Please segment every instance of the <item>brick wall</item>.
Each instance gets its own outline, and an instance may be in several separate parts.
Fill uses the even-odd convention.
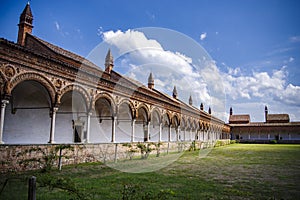
[[[31,159],[41,159],[50,154],[59,144],[30,145],[4,145],[0,145],[0,173],[23,171],[37,169],[42,168],[44,161],[42,163],[36,162],[38,161],[25,163],[23,161]],[[92,162],[104,162],[119,160],[129,159],[130,155],[129,151],[131,147],[129,147],[124,144],[110,144],[69,144],[70,148],[64,149],[62,150],[62,154],[66,156],[62,160],[62,165],[74,164]],[[172,142],[168,143],[166,142],[160,144],[159,151],[161,154],[169,152],[177,152],[186,150],[190,147],[192,142]],[[136,147],[137,143],[131,143],[133,149],[138,150],[132,156],[141,156],[139,149]],[[201,142],[196,142],[196,148],[204,148],[209,146]],[[151,154],[157,154],[157,150],[155,148],[152,144],[153,151],[152,149]],[[52,164],[55,166],[58,166],[58,158],[56,158]]]

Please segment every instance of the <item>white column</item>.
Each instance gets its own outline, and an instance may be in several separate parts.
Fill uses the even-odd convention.
[[[168,138],[169,143],[171,140],[171,125],[169,125]]]
[[[49,142],[47,142],[51,144],[56,142],[54,140],[55,132],[55,125],[56,117],[56,113],[58,110],[58,108],[57,107],[53,107],[52,110],[51,116],[51,120],[50,135]]]
[[[180,129],[181,131],[180,126],[178,126],[177,131],[177,143],[179,141],[180,131]]]
[[[111,142],[114,143],[115,141],[115,130],[117,118],[118,117],[114,116],[112,118],[112,134],[111,139],[112,137]]]
[[[289,132],[288,135],[289,140],[291,140],[291,134]]]
[[[5,113],[6,105],[10,102],[7,100],[2,100],[1,103],[1,112],[0,127],[0,144],[1,144],[5,143],[3,141],[3,135],[4,123]]]
[[[151,126],[150,122],[150,120],[147,125],[147,142],[150,141],[150,124]]]
[[[189,141],[192,141],[192,129],[190,129],[189,132]]]
[[[134,142],[135,128],[135,123],[136,119],[133,119],[131,125],[132,125],[131,136],[131,142]]]
[[[90,118],[92,114],[93,113],[89,112],[87,114],[87,130],[86,139],[86,143],[89,143],[90,127]]]
[[[186,141],[186,127],[184,127],[184,141]]]
[[[157,142],[161,142],[162,128],[162,123],[160,123],[159,126],[159,138],[158,136],[159,140],[158,138],[159,141]]]

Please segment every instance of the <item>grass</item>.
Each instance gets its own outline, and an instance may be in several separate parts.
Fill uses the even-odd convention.
[[[242,144],[234,144],[227,146],[215,148],[205,157],[199,158],[199,151],[190,152],[186,152],[178,159],[166,167],[154,172],[142,173],[127,173],[118,171],[100,163],[91,163],[68,166],[64,166],[61,172],[54,170],[46,174],[35,171],[18,174],[2,174],[0,178],[0,192],[5,180],[9,179],[1,194],[0,199],[26,199],[27,190],[26,185],[28,176],[35,175],[38,181],[37,194],[37,199],[81,199],[191,199],[300,199],[300,184],[298,183],[300,179],[300,145]],[[43,185],[42,180],[48,180],[52,181],[52,186],[66,186],[77,191],[78,195],[71,190],[67,191],[61,187],[57,188],[46,187],[42,187]],[[136,161],[131,161],[136,163],[134,167],[143,164]]]

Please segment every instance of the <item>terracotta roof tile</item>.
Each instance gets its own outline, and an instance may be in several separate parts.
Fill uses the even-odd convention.
[[[231,123],[233,124],[248,123],[250,122],[250,115],[230,115],[229,120],[230,125]]]
[[[100,69],[100,67],[99,67],[90,61],[76,54],[59,47],[43,40],[35,36],[28,34],[26,35],[29,36],[30,36],[37,40],[37,41],[41,43],[47,47],[54,52],[60,55],[62,55],[66,57],[74,60],[78,62],[83,63],[95,68]]]
[[[267,117],[267,123],[276,123],[281,122],[285,123],[290,121],[289,119],[289,115],[287,114],[268,114]]]

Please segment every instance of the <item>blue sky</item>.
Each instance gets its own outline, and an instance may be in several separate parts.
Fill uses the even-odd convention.
[[[33,34],[47,41],[83,56],[88,56],[92,49],[104,40],[109,32],[115,35],[120,30],[124,37],[126,30],[144,27],[161,27],[177,31],[191,38],[205,49],[214,61],[220,76],[223,80],[226,95],[225,110],[227,114],[231,105],[235,114],[250,113],[252,121],[263,121],[264,105],[268,105],[271,113],[289,113],[292,120],[300,120],[300,11],[300,1],[294,0],[209,0],[182,1],[160,0],[102,1],[94,0],[82,1],[66,0],[38,1],[34,0],[30,2],[34,18],[34,25]],[[0,20],[1,29],[0,36],[12,41],[16,41],[19,16],[27,2],[20,0],[2,0],[0,9],[2,16]],[[188,97],[182,97],[184,101]],[[213,111],[215,106],[211,105]]]

